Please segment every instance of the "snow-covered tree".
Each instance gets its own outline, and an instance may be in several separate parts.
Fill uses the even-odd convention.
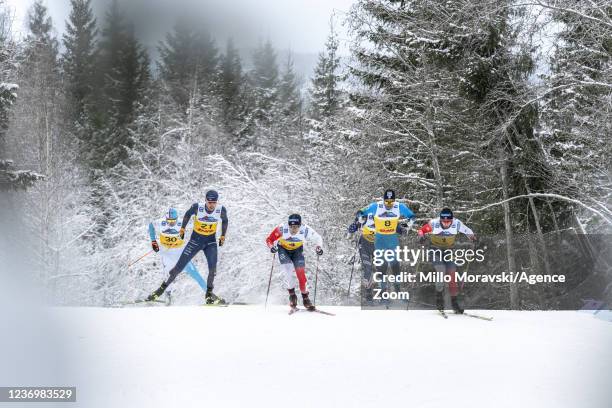
[[[95,87],[94,78],[96,59],[96,38],[97,34],[96,21],[91,6],[91,0],[71,0],[71,10],[63,38],[64,51],[62,55],[62,65],[67,96],[68,107],[67,118],[70,120],[83,123],[87,112],[86,106],[91,103],[91,97]]]
[[[584,201],[596,206],[612,207],[612,183],[610,161],[612,150],[612,9],[606,1],[577,2],[567,1],[541,1],[539,5],[549,12],[550,20],[560,28],[556,34],[554,52],[550,59],[551,71],[547,76],[542,105],[544,143],[550,161],[559,169],[562,176],[555,178],[555,189],[558,193]],[[593,218],[593,214],[576,209],[586,227],[597,226],[605,228],[598,216]],[[573,220],[574,215],[555,204],[557,218]]]
[[[333,26],[333,20],[330,20],[330,31],[325,46],[325,50],[319,54],[313,77],[311,81],[309,114],[313,118],[319,120],[332,116],[342,106],[342,92],[340,87],[344,78],[340,65],[340,57],[338,53],[339,42]]]
[[[256,122],[257,126],[268,127],[272,124],[273,118],[277,116],[279,112],[278,98],[279,72],[275,51],[269,39],[260,44],[253,54],[253,68],[249,76],[252,85],[252,89],[255,106],[254,108],[253,117]]]
[[[177,21],[172,31],[166,35],[165,41],[159,45],[160,58],[159,67],[161,78],[170,93],[179,105],[184,109],[188,107],[192,98],[209,98],[214,95],[217,80],[218,52],[214,40],[210,35],[199,28],[196,22],[186,18],[182,18]]]
[[[92,137],[88,159],[90,167],[98,169],[108,169],[126,158],[126,147],[132,143],[129,126],[136,118],[139,106],[144,102],[151,80],[148,55],[135,36],[133,26],[125,20],[119,7],[117,0],[113,0],[105,18],[105,24],[97,52],[98,58],[98,68],[96,74],[96,80],[100,85],[97,92],[92,120]]]
[[[245,117],[248,105],[248,98],[247,81],[243,72],[241,59],[238,51],[235,47],[232,38],[227,40],[225,52],[220,59],[220,70],[218,86],[218,91],[220,103],[220,118],[223,128],[230,134],[239,137],[244,128]]]
[[[291,123],[299,120],[301,116],[302,102],[299,86],[298,79],[294,70],[294,64],[293,59],[290,53],[288,53],[286,62],[283,68],[279,82],[279,102],[281,106],[282,115]]]

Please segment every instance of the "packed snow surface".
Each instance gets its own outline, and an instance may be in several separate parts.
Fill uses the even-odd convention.
[[[495,317],[491,322],[451,314],[446,320],[433,311],[363,311],[356,307],[320,307],[337,315],[332,317],[316,313],[302,312],[289,316],[286,307],[241,306],[219,307],[161,307],[92,308],[49,308],[49,316],[63,331],[63,358],[69,361],[66,376],[78,389],[76,407],[280,407],[287,408],[310,407],[467,407],[608,408],[612,406],[610,376],[612,369],[612,323],[582,312],[537,312],[481,311],[477,313]]]

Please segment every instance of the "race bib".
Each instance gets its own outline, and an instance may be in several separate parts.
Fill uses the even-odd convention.
[[[194,225],[194,231],[202,235],[212,235],[216,234],[218,222],[217,220],[211,221],[204,220],[200,220],[196,218]]]
[[[374,219],[376,232],[377,233],[386,235],[395,234],[397,229],[398,223],[399,218],[388,218],[380,217],[376,216]]]
[[[174,235],[170,235],[160,234],[160,243],[163,247],[168,248],[174,248],[181,247],[183,244],[183,240],[178,236]]]

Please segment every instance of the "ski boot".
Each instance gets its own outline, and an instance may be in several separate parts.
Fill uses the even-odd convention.
[[[308,296],[308,293],[302,293],[303,303],[303,304],[306,309],[310,311],[314,311],[315,309],[315,307],[310,300]]]
[[[443,292],[438,292],[437,290],[436,295],[436,306],[439,312],[444,312],[444,303]]]
[[[167,282],[163,282],[158,289],[146,298],[146,301],[155,301],[163,294],[165,290],[168,286],[166,283]]]
[[[205,301],[207,305],[222,305],[226,304],[225,300],[220,297],[219,297],[213,293],[211,288],[208,288],[205,297]]]
[[[289,294],[289,304],[290,308],[294,309],[297,308],[297,296],[295,293],[295,289],[290,289],[288,290]]]
[[[461,308],[458,303],[457,296],[451,296],[451,304],[453,309],[456,314],[462,314],[464,313],[464,309]]]

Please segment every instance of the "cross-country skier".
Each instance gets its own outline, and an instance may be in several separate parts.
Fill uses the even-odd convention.
[[[147,300],[156,300],[174,280],[192,258],[201,250],[205,253],[209,271],[207,282],[207,289],[205,297],[206,304],[225,304],[224,300],[213,293],[217,261],[217,246],[223,246],[228,226],[228,220],[226,208],[218,203],[218,193],[210,189],[206,194],[206,200],[205,204],[194,203],[185,213],[179,235],[184,239],[185,228],[191,217],[195,216],[193,231],[189,241],[185,247],[177,263],[169,272],[170,276],[161,285]],[[219,224],[221,224],[221,231],[219,239],[216,238]]]
[[[174,208],[169,208],[164,218],[160,219],[154,223],[150,223],[148,229],[152,247],[154,251],[160,254],[163,269],[165,273],[169,273],[172,267],[175,266],[182,253],[185,242],[180,235],[180,230],[182,226],[182,222],[178,220],[178,211]],[[192,262],[188,262],[185,267],[185,271],[195,280],[204,291],[206,290],[206,283]]]
[[[314,229],[303,223],[300,214],[293,214],[288,217],[288,222],[276,227],[269,235],[266,239],[266,243],[272,253],[278,252],[278,256],[281,268],[284,273],[286,286],[289,294],[289,303],[291,308],[297,308],[297,296],[295,292],[296,282],[296,276],[299,283],[299,287],[302,297],[304,307],[312,311],[315,307],[309,298],[309,292],[307,288],[307,280],[305,270],[305,260],[303,252],[303,245],[305,241],[314,242],[316,254],[320,257],[323,253],[322,247],[323,243],[321,237]]]
[[[389,189],[384,192],[383,200],[374,202],[358,211],[358,214],[365,216],[374,223],[375,234],[374,241],[375,250],[394,250],[399,244],[399,234],[406,233],[414,221],[415,215],[409,207],[402,203],[396,201],[396,196],[394,191]],[[393,274],[397,276],[400,272],[400,268],[398,260],[394,257],[389,263]],[[385,274],[389,266],[385,259],[382,265],[376,269]],[[371,288],[366,294],[366,300],[371,294]],[[395,284],[395,290],[399,292],[399,284]],[[406,219],[407,223],[400,223],[400,219]]]
[[[436,271],[450,275],[449,287],[449,291],[451,298],[451,304],[455,313],[462,314],[464,311],[459,305],[457,300],[458,288],[455,275],[457,270],[457,265],[452,261],[444,261],[444,251],[454,248],[456,237],[459,233],[465,234],[471,241],[475,241],[476,238],[472,230],[459,220],[454,218],[452,210],[448,208],[443,208],[438,217],[431,220],[418,230],[419,240],[422,244],[426,241],[426,237],[429,236],[432,249],[439,249],[442,251],[438,256],[434,256],[433,265]],[[436,305],[439,311],[444,311],[444,305],[443,293],[445,284],[442,282],[436,282]]]
[[[363,271],[362,286],[365,290],[365,297],[367,301],[372,301],[372,287],[373,283],[372,279],[373,271],[373,258],[375,234],[375,229],[373,217],[366,217],[358,212],[353,223],[349,225],[348,232],[352,234],[361,229],[361,233],[358,240],[358,249]]]

